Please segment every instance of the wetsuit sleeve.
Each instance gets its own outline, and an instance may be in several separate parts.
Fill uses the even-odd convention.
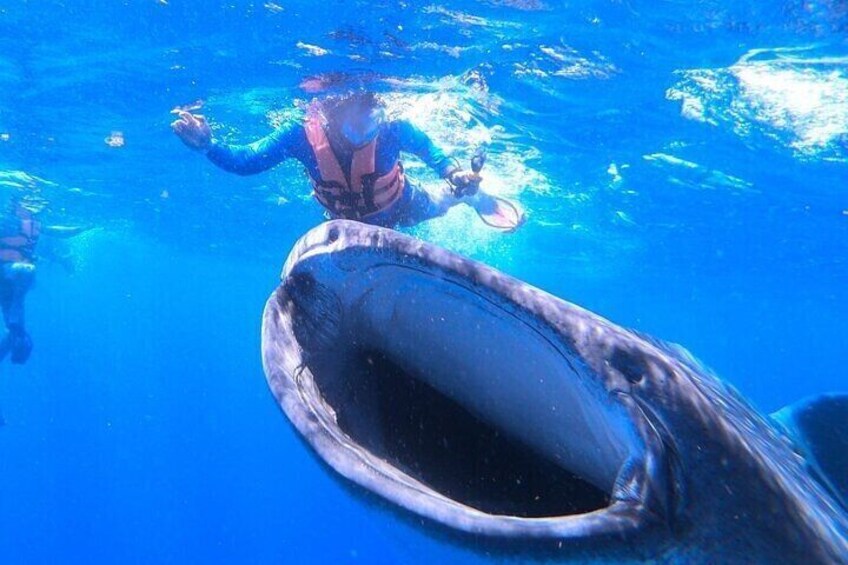
[[[422,131],[407,121],[397,121],[397,128],[400,150],[415,154],[443,178],[459,168],[456,160],[447,156],[443,150],[439,147]]]
[[[213,141],[212,146],[207,153],[209,160],[222,169],[241,175],[250,175],[268,170],[291,156],[292,146],[294,142],[295,127],[278,129],[269,135],[252,143],[245,145],[230,145]]]
[[[80,226],[72,226],[50,225],[43,225],[41,228],[41,234],[52,236],[59,238],[69,238],[74,237],[86,231],[91,228]]]

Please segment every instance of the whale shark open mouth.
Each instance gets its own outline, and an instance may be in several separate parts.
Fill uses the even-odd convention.
[[[591,370],[556,328],[554,298],[481,265],[393,232],[349,222],[331,222],[311,231],[296,246],[284,268],[283,283],[268,301],[263,324],[263,359],[270,386],[286,415],[317,454],[339,474],[411,511],[461,531],[494,535],[564,538],[606,533],[621,534],[643,524],[650,476],[644,432],[625,391],[614,390]]]
[[[454,399],[435,389],[415,369],[404,368],[402,363],[375,349],[356,351],[345,364],[345,371],[323,370],[315,364],[309,364],[324,402],[334,409],[340,430],[361,448],[437,492],[455,501],[489,514],[529,517],[561,516],[588,512],[609,506],[611,494],[608,489],[599,488],[513,437],[506,431],[486,420],[486,414],[478,415]]]

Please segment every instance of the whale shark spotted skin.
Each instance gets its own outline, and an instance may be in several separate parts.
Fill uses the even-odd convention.
[[[778,419],[761,414],[681,348],[633,332],[480,263],[394,231],[340,219],[316,227],[298,241],[283,268],[282,282],[265,305],[262,333],[263,363],[270,389],[287,417],[312,451],[349,485],[437,534],[475,550],[559,561],[592,559],[700,563],[848,563],[848,514],[843,504],[848,474],[848,403],[845,396],[822,397],[782,411]]]

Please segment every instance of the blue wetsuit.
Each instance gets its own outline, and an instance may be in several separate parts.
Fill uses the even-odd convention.
[[[228,145],[214,141],[207,154],[208,158],[222,169],[242,175],[254,174],[268,170],[288,158],[295,158],[305,166],[310,177],[314,179],[320,178],[318,163],[302,124],[292,124],[280,128],[264,138],[247,145]],[[378,131],[375,153],[375,175],[380,176],[388,173],[399,159],[401,151],[412,153],[421,159],[443,178],[458,167],[454,159],[450,158],[430,140],[426,134],[407,121],[391,121],[381,125]],[[387,226],[410,225],[443,214],[446,210],[431,199],[425,191],[417,187],[407,179],[403,195],[388,208],[368,217],[368,223]],[[354,149],[332,130],[327,133],[333,149],[345,175],[349,177]]]
[[[11,362],[17,364],[23,364],[28,360],[32,347],[32,341],[25,328],[24,303],[25,297],[35,278],[34,251],[40,227],[35,228],[35,232],[25,236],[21,217],[13,214],[9,214],[0,218],[0,250],[7,255],[0,258],[0,309],[8,332],[0,341],[0,361],[11,352]],[[28,220],[37,223],[31,216],[27,216]]]

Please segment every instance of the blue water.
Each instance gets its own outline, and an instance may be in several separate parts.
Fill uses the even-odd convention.
[[[369,70],[399,80],[389,104],[465,160],[481,142],[489,144],[486,187],[523,203],[530,220],[517,234],[495,234],[462,208],[410,232],[488,263],[626,326],[684,345],[768,413],[811,393],[844,389],[848,342],[848,11],[840,0],[767,2],[614,0],[574,3],[540,0],[246,2],[4,0],[0,10],[0,191],[33,188],[51,200],[45,221],[94,227],[68,244],[74,268],[45,258],[26,306],[35,352],[26,366],[0,365],[0,407],[7,423],[0,430],[0,563],[393,563],[476,562],[482,558],[428,536],[392,514],[353,497],[318,465],[293,433],[267,390],[259,358],[260,313],[293,241],[323,218],[296,163],[248,179],[227,175],[184,147],[169,130],[171,108],[200,101],[219,138],[251,142],[310,99],[298,86],[303,77],[322,72]],[[409,169],[431,189],[439,182],[410,158]]]

